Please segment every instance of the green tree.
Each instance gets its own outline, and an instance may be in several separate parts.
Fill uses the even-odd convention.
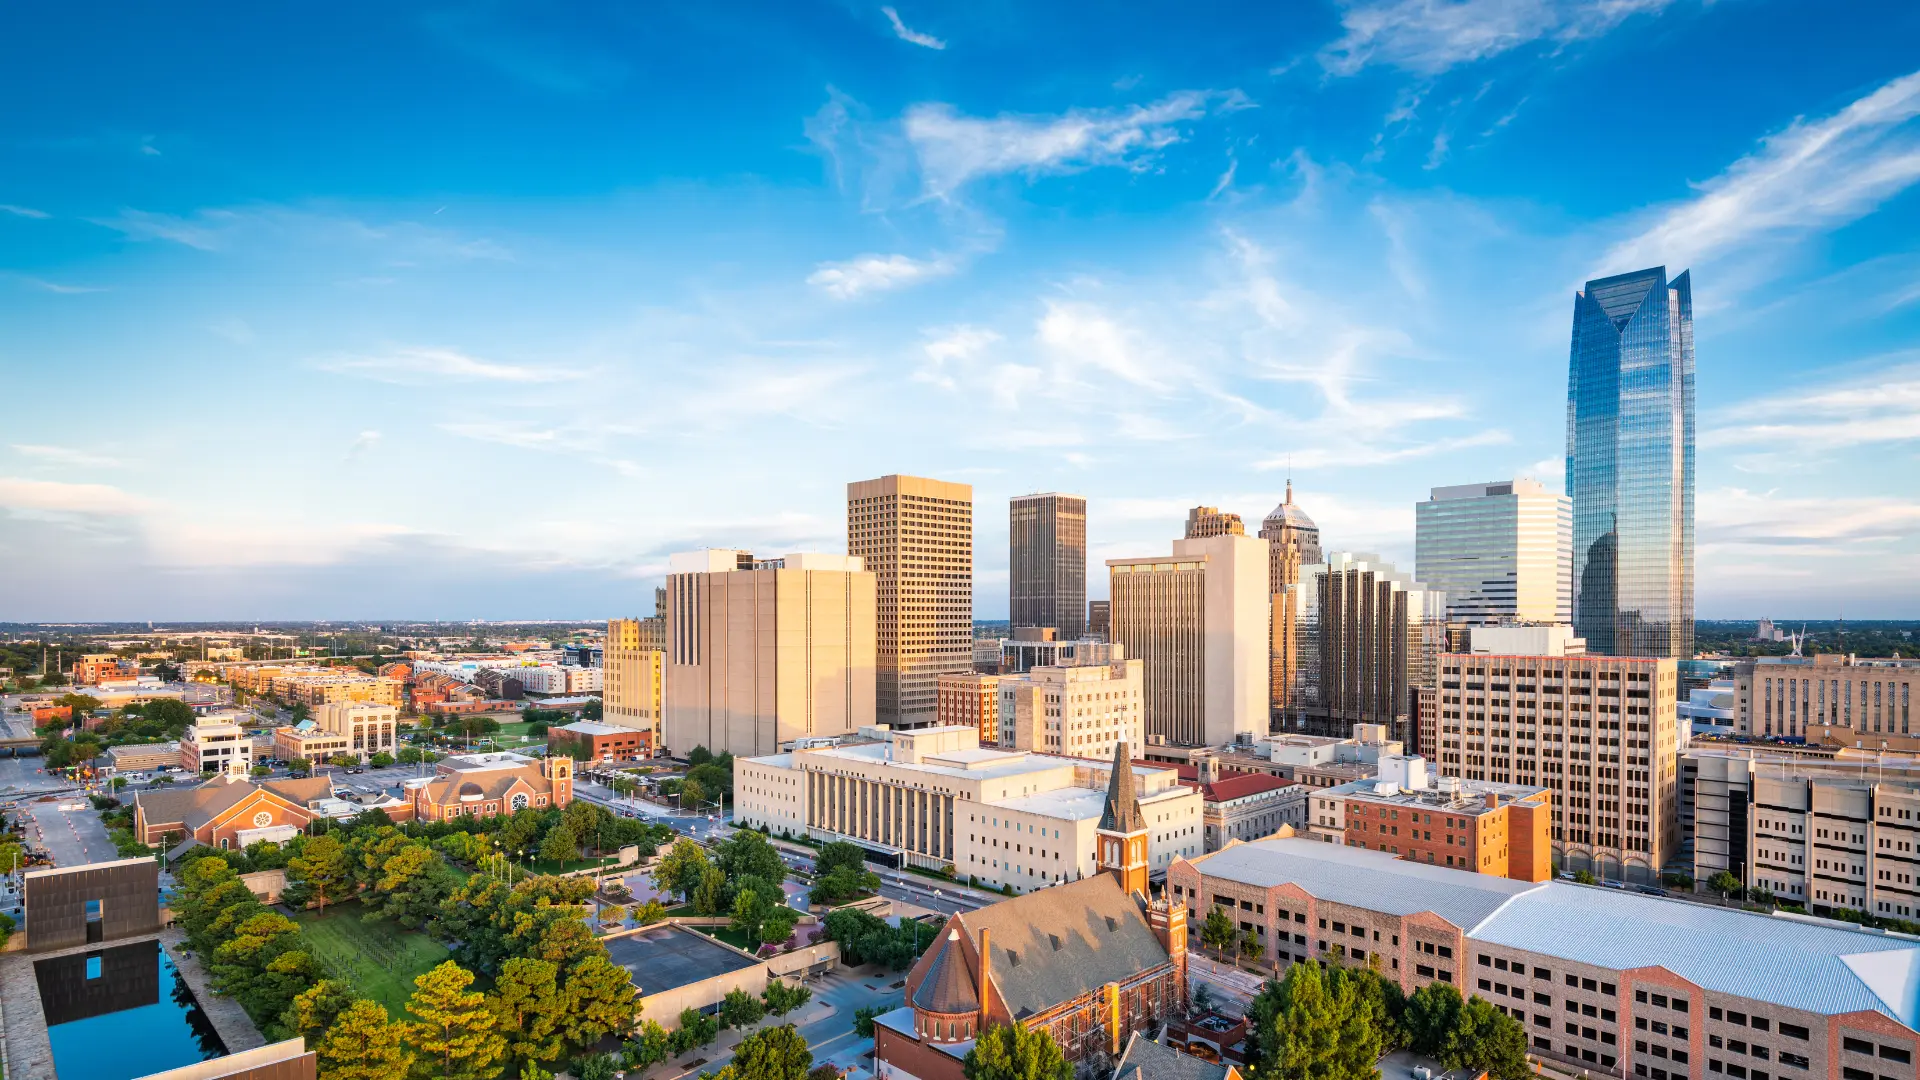
[[[782,904],[774,904],[767,909],[761,920],[756,940],[766,943],[779,944],[785,943],[791,937],[799,916],[798,912]]]
[[[559,1031],[567,1007],[559,986],[559,969],[550,962],[529,958],[513,958],[506,961],[493,991],[487,998],[489,1008],[496,1018],[496,1027],[507,1039],[507,1057],[517,1064],[552,1061],[559,1057],[563,1049]]]
[[[351,1002],[318,1040],[309,1044],[316,1051],[319,1080],[406,1080],[415,1063],[416,1055],[403,1046],[403,1026],[391,1020],[383,1006],[371,1000],[361,999]]]
[[[1256,931],[1249,930],[1243,935],[1239,944],[1239,951],[1241,955],[1251,960],[1258,961],[1264,953],[1264,947]]]
[[[696,913],[704,915],[717,915],[726,908],[726,898],[729,891],[727,876],[717,867],[708,864],[702,871],[698,886],[693,891],[692,900]]]
[[[665,1061],[671,1054],[671,1036],[657,1021],[647,1020],[641,1026],[634,1038],[624,1043],[622,1048],[626,1066],[631,1071],[643,1072],[655,1064]]]
[[[310,775],[314,765],[309,759],[297,757],[287,761],[287,766],[291,775],[304,777]]]
[[[398,763],[406,765],[419,764],[423,759],[423,751],[416,747],[408,746],[400,749],[396,758]]]
[[[713,761],[713,754],[703,745],[698,745],[688,752],[687,759],[690,767],[697,767]]]
[[[1531,1074],[1526,1059],[1527,1037],[1523,1026],[1478,996],[1463,1001],[1459,991],[1449,985],[1434,983],[1421,988],[1408,998],[1402,1023],[1413,1051],[1435,1059],[1448,1069],[1485,1068],[1495,1080],[1523,1080]]]
[[[368,764],[375,768],[382,768],[393,765],[395,761],[394,755],[381,751],[371,755]]]
[[[1249,1058],[1255,1080],[1378,1080],[1377,1063],[1385,1043],[1398,1029],[1398,997],[1383,989],[1384,979],[1368,969],[1328,966],[1316,961],[1291,965],[1284,980],[1268,980],[1249,1010]]]
[[[813,1058],[807,1043],[791,1023],[757,1031],[747,1036],[735,1050],[733,1066],[741,1080],[805,1080]]]
[[[666,916],[667,908],[656,899],[651,899],[634,908],[631,914],[635,922],[643,926],[662,921]]]
[[[705,852],[698,844],[689,839],[681,839],[674,844],[656,865],[652,873],[652,879],[656,889],[680,895],[684,901],[690,901],[709,865]]]
[[[1707,883],[1709,888],[1716,892],[1724,899],[1728,898],[1732,895],[1741,891],[1742,884],[1739,878],[1726,870],[1721,870],[1710,877]]]
[[[163,729],[168,735],[177,735],[186,731],[195,721],[191,707],[181,700],[168,698],[147,702],[142,713],[145,727]]]
[[[1202,926],[1201,935],[1202,944],[1217,951],[1224,951],[1232,946],[1237,935],[1237,929],[1232,918],[1222,907],[1215,905],[1209,912]]]
[[[323,913],[327,903],[339,899],[351,891],[352,865],[349,853],[344,845],[329,832],[307,838],[298,856],[288,860],[288,880],[306,885]]]
[[[563,989],[566,1007],[563,1022],[563,1034],[569,1043],[576,1046],[592,1045],[607,1035],[624,1036],[632,1030],[637,1011],[636,992],[630,973],[607,958],[604,947],[595,942],[595,951],[574,961],[566,970]]]
[[[410,1027],[412,1044],[421,1055],[417,1063],[419,1075],[437,1080],[489,1080],[506,1050],[506,1042],[496,1029],[497,1022],[482,993],[468,991],[474,976],[450,960],[415,978],[415,989],[406,1008],[414,1019]]]
[[[719,1027],[716,1018],[690,1008],[682,1011],[679,1018],[680,1026],[673,1034],[673,1052],[677,1054],[712,1042],[718,1035]]]
[[[1073,1068],[1045,1029],[1030,1029],[1017,1024],[989,1026],[979,1037],[963,1061],[963,1074],[966,1080],[1072,1080]]]
[[[1597,879],[1590,871],[1582,869],[1574,872],[1573,878],[1576,883],[1589,886],[1597,884]]]
[[[722,1026],[726,1028],[745,1027],[757,1022],[764,1016],[765,1006],[760,999],[739,988],[728,992],[721,1003],[720,1018]]]
[[[550,829],[541,844],[539,851],[541,859],[562,867],[580,857],[580,843],[571,825],[563,821]]]
[[[281,1017],[281,1025],[289,1034],[304,1037],[310,1046],[315,1046],[343,1013],[357,1000],[350,984],[329,978],[320,980],[295,997]]]
[[[802,1006],[812,999],[812,990],[804,986],[797,986],[775,979],[769,983],[763,994],[768,1013],[775,1016],[782,1016]]]

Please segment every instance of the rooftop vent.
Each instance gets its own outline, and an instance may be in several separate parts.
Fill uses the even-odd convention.
[[[1056,935],[1050,934],[1048,935],[1053,951],[1058,952],[1061,948],[1061,939]]]
[[[1111,916],[1106,916],[1105,919],[1109,932],[1115,932],[1118,928],[1118,923],[1116,919]]]

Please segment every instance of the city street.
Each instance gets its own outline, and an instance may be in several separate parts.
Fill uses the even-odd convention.
[[[853,1032],[853,1015],[861,1007],[895,1008],[904,1003],[904,972],[881,972],[871,967],[853,968],[841,966],[805,984],[814,991],[814,999],[796,1015],[767,1021],[764,1027],[792,1021],[819,1063],[831,1057],[841,1064],[851,1064],[849,1052],[864,1053],[871,1048],[871,1040],[862,1040]],[[661,1080],[695,1073],[716,1072],[732,1060],[733,1050],[745,1035],[737,1031],[724,1032],[717,1043],[687,1054],[688,1063],[705,1057],[706,1061],[691,1067],[672,1061],[655,1074]]]
[[[47,848],[56,867],[66,867],[118,859],[117,852],[97,814],[83,795],[61,796],[58,801],[21,803],[22,819],[28,822],[27,833],[29,842]]]

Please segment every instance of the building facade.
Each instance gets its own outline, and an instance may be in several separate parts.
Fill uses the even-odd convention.
[[[669,650],[666,658],[664,740],[669,751],[682,756],[697,746],[741,756],[772,753],[795,739],[845,735],[875,721],[877,582],[856,557],[803,554],[757,562],[746,552],[716,549],[670,557]]]
[[[1690,271],[1669,281],[1664,266],[1587,282],[1574,298],[1567,418],[1566,492],[1572,498],[1574,625],[1592,653],[1689,659],[1694,651],[1694,584],[1695,376]]]
[[[938,685],[937,726],[959,726],[976,728],[982,745],[997,745],[999,741],[997,720],[998,712],[997,690],[1000,677],[994,674],[958,673],[940,675]]]
[[[1507,481],[1431,488],[1430,499],[1416,504],[1416,575],[1421,582],[1445,594],[1448,621],[1480,625],[1518,622],[1567,625],[1572,623],[1572,501],[1528,478]]]
[[[463,816],[492,817],[530,808],[564,807],[573,800],[573,760],[560,754],[539,759],[508,752],[447,756],[436,763],[436,775],[430,779],[410,781],[404,786],[417,821],[451,820]]]
[[[1542,787],[1467,780],[1430,774],[1423,757],[1383,757],[1376,777],[1313,792],[1310,835],[1327,842],[1381,851],[1409,860],[1533,882],[1544,881],[1552,875],[1551,841],[1552,791]]]
[[[378,753],[394,754],[397,749],[398,710],[394,705],[356,702],[324,705],[315,710],[314,718],[321,729],[346,739],[346,752],[364,760]]]
[[[1125,656],[1145,662],[1146,738],[1183,746],[1214,746],[1266,734],[1269,724],[1270,675],[1268,545],[1251,537],[1228,535],[1174,542],[1171,556],[1110,560],[1112,642],[1125,648]]]
[[[877,583],[878,611],[876,715],[878,722],[896,727],[932,724],[937,710],[938,678],[942,673],[971,671],[973,542],[972,486],[909,476],[891,475],[848,484],[848,554],[861,559]]]
[[[627,761],[647,758],[649,748],[645,733],[629,727],[593,721],[579,721],[549,730],[549,750],[582,760],[597,761]]]
[[[1241,845],[1175,865],[1168,875],[1173,900],[1188,907],[1190,922],[1221,906],[1267,945],[1276,972],[1306,959],[1373,965],[1407,992],[1437,980],[1494,1003],[1527,1031],[1529,1055],[1566,1072],[1654,1080],[1911,1079],[1920,1042],[1920,1001],[1902,980],[1884,978],[1882,972],[1920,969],[1920,944],[1911,939],[1558,881],[1531,883],[1416,863],[1381,852],[1288,838]]]
[[[1920,682],[1920,661],[1859,658],[1837,654],[1822,654],[1812,657],[1768,657],[1739,662],[1734,669],[1735,728],[1741,735],[1799,737],[1810,743],[1910,753],[1920,752],[1920,729],[1914,728],[1912,708],[1913,687]]]
[[[314,807],[331,796],[331,782],[325,777],[277,780],[255,785],[238,775],[229,774],[192,789],[138,792],[134,797],[134,831],[141,843],[153,845],[190,839],[221,850],[242,850],[258,841],[283,842],[301,832],[321,815]]]
[[[1286,719],[1294,728],[1320,734],[1345,735],[1357,724],[1384,724],[1402,741],[1413,738],[1418,689],[1434,685],[1434,664],[1446,641],[1445,597],[1372,554],[1335,552],[1323,562],[1302,568],[1300,584],[1293,590],[1294,678]]]
[[[996,743],[999,747],[1078,757],[1108,758],[1117,745],[1144,746],[1143,696],[1144,663],[1120,657],[1105,664],[1037,667],[1019,675],[1001,676],[996,689]],[[1110,649],[1124,652],[1117,644]]]
[[[1086,500],[1080,496],[1047,492],[1013,498],[1009,506],[1009,608],[1011,627],[1053,627],[1060,637],[1071,639],[1085,634],[1086,590]]]
[[[1321,538],[1317,525],[1294,501],[1289,477],[1283,500],[1263,521],[1258,536],[1269,544],[1270,589],[1273,597],[1271,620],[1271,675],[1270,704],[1275,716],[1287,708],[1297,676],[1297,629],[1295,622],[1300,606],[1294,594],[1300,583],[1302,567],[1322,562]]]
[[[664,640],[655,648],[656,635],[646,632],[641,619],[609,619],[603,668],[603,721],[642,733],[649,757],[660,743],[660,727],[664,713],[664,677],[665,661]]]
[[[1680,845],[1677,779],[1677,669],[1667,659],[1576,656],[1446,654],[1441,657],[1435,763],[1442,774],[1465,779],[1545,787],[1551,790],[1554,814],[1552,846],[1558,868],[1587,871],[1607,880],[1652,883]]]
[[[1087,625],[1087,633],[1090,638],[1105,641],[1111,640],[1111,603],[1106,600],[1093,600],[1088,602]]]
[[[1232,535],[1244,536],[1246,532],[1243,520],[1238,514],[1223,512],[1216,507],[1200,506],[1190,509],[1187,516],[1184,535],[1185,539],[1202,539],[1215,536]]]
[[[251,736],[235,721],[234,713],[203,717],[184,732],[179,743],[179,768],[188,773],[208,772],[246,775],[253,765]]]
[[[988,888],[1012,887],[1018,893],[1091,876],[1096,872],[1096,835],[1112,767],[1108,762],[982,747],[973,728],[935,727],[878,733],[879,738],[736,761],[735,820],[781,833],[855,842],[885,862],[936,869],[946,866]],[[1135,766],[1136,791],[1148,828],[1148,873],[1161,873],[1177,856],[1201,853],[1201,806],[1198,792],[1180,784],[1173,771]]]
[[[1271,775],[1241,774],[1215,780],[1202,786],[1205,851],[1217,851],[1233,840],[1245,841],[1265,838],[1284,828],[1304,830],[1308,817],[1308,786]]]

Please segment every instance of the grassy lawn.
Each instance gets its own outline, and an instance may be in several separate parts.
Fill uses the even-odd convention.
[[[384,920],[362,921],[363,906],[357,903],[328,906],[324,915],[309,910],[295,916],[315,955],[332,975],[350,981],[360,992],[385,1004],[392,1015],[402,1015],[408,998],[413,992],[413,979],[448,958],[448,950],[421,932],[408,931]]]
[[[729,944],[751,953],[755,950],[756,946],[752,944],[744,934],[727,927],[699,927],[700,931]]]
[[[605,860],[588,858],[569,861],[563,864],[544,860],[533,860],[526,864],[537,874],[549,875],[598,867],[604,862],[610,866],[613,861],[612,857]]]

